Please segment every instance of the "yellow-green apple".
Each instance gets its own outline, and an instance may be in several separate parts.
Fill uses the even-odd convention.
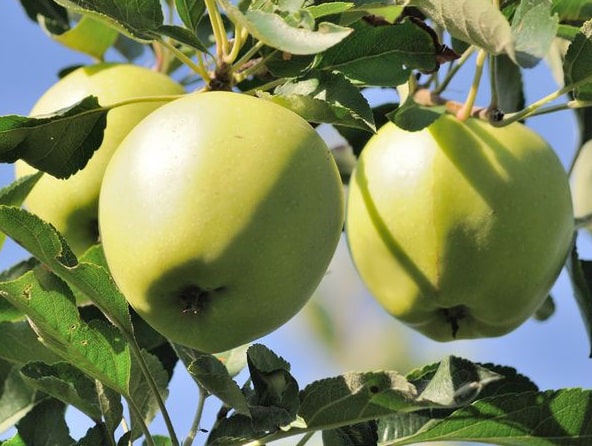
[[[363,149],[350,184],[346,214],[346,232],[351,255],[359,273],[371,293],[390,314],[429,337],[439,341],[458,339],[501,336],[515,329],[531,316],[546,298],[561,269],[571,244],[574,228],[570,191],[566,172],[552,148],[535,132],[519,123],[497,128],[475,118],[462,122],[447,114],[420,132],[406,132],[390,122],[381,128]]]
[[[121,141],[137,123],[165,102],[144,102],[117,107],[109,111],[102,144],[84,168],[67,179],[59,179],[46,174],[41,178],[25,201],[25,206],[31,211],[54,225],[64,236],[75,253],[82,254],[88,247],[97,242],[98,232],[97,214],[100,186],[107,163]],[[95,95],[101,105],[109,105],[119,102],[149,96],[175,95],[184,93],[183,87],[168,76],[143,67],[127,64],[112,64],[105,63],[78,68],[64,77],[46,91],[31,110],[31,116],[45,115],[73,105],[89,95]],[[34,168],[22,161],[15,163],[16,178],[36,172]]]
[[[340,237],[344,215],[342,186],[336,165],[325,143],[309,124],[295,113],[270,101],[232,92],[206,92],[193,94],[165,105],[142,121],[126,138],[108,165],[102,187],[99,208],[100,233],[108,265],[116,282],[134,309],[154,328],[172,341],[206,352],[220,352],[247,343],[272,331],[293,317],[309,299],[325,273]]]

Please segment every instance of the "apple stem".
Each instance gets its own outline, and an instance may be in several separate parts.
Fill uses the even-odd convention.
[[[210,394],[205,388],[198,384],[199,396],[197,408],[195,416],[192,425],[188,434],[186,438],[183,443],[183,446],[191,446],[197,434],[201,430],[199,428],[205,405],[205,401]]]
[[[477,54],[475,72],[472,84],[463,107],[457,113],[457,118],[462,121],[466,121],[471,115],[476,99],[482,75],[485,62],[487,58],[488,54],[484,49],[480,49]]]

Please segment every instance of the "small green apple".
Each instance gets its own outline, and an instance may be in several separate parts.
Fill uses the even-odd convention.
[[[105,168],[109,159],[127,133],[144,117],[163,104],[163,101],[128,105],[111,110],[108,114],[103,142],[85,168],[67,179],[58,179],[47,174],[42,177],[25,201],[25,205],[28,209],[54,225],[64,236],[76,254],[80,255],[90,246],[97,242],[98,234],[97,212],[100,186]],[[144,96],[172,95],[185,93],[183,87],[167,76],[142,67],[128,64],[109,64],[105,63],[80,68],[70,73],[55,84],[40,98],[31,111],[31,116],[48,114],[73,105],[88,95],[97,95],[100,104],[105,105]],[[15,173],[17,178],[36,172],[34,168],[19,160],[15,165]]]
[[[108,265],[116,282],[134,309],[155,329],[174,342],[211,353],[227,350],[249,342],[274,330],[295,315],[309,299],[324,275],[339,240],[344,217],[342,185],[336,165],[325,143],[309,124],[296,114],[272,102],[232,92],[207,92],[193,94],[165,105],[142,121],[126,138],[108,165],[101,190],[99,209],[100,234]]]
[[[570,192],[566,172],[551,147],[533,131],[518,123],[498,129],[474,118],[464,123],[446,114],[420,132],[407,132],[390,123],[381,128],[363,150],[351,180],[346,215],[346,233],[351,256],[363,280],[371,293],[389,313],[429,337],[439,341],[504,335],[521,325],[542,304],[559,273],[571,244],[574,228]]]
[[[574,211],[575,217],[584,217],[592,214],[592,140],[588,140],[581,148],[572,171],[572,188]],[[592,224],[589,224],[585,227],[589,230],[592,230]]]

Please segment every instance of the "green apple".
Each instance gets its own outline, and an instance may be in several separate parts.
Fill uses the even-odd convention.
[[[344,216],[343,191],[337,167],[325,143],[309,124],[293,112],[272,102],[233,92],[207,92],[193,94],[165,105],[142,121],[125,139],[106,170],[100,197],[99,216],[101,238],[108,265],[116,282],[134,309],[155,329],[174,342],[211,353],[227,350],[249,342],[272,331],[293,317],[306,303],[324,275],[340,238]]]
[[[592,214],[592,140],[588,140],[581,148],[572,171],[572,188],[574,211],[575,217],[583,217]],[[585,227],[589,230],[592,230],[592,224],[589,224]]]
[[[164,103],[162,102],[151,102],[123,106],[113,109],[108,113],[103,142],[85,168],[67,179],[58,179],[47,174],[43,176],[25,201],[25,205],[28,209],[54,225],[64,236],[75,253],[79,255],[97,241],[98,235],[97,215],[100,186],[107,163],[123,138],[139,121]],[[56,83],[40,98],[31,111],[31,116],[47,114],[72,105],[89,95],[97,96],[100,104],[105,105],[144,96],[172,95],[185,93],[183,87],[167,76],[142,67],[126,64],[109,64],[105,63],[76,69]],[[36,172],[36,170],[21,160],[15,163],[16,178]]]
[[[349,249],[359,274],[371,293],[390,314],[434,340],[443,341],[458,339],[501,336],[520,326],[543,303],[559,273],[571,245],[574,228],[570,192],[566,172],[551,147],[533,131],[518,123],[498,129],[474,118],[464,123],[447,114],[420,132],[407,132],[389,122],[372,137],[362,152],[351,180],[346,213],[346,230]]]

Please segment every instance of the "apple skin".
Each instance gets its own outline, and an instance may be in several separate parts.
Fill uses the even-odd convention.
[[[296,114],[272,102],[232,92],[207,92],[194,94],[163,106],[140,123],[125,139],[107,167],[101,192],[99,208],[100,233],[108,265],[116,282],[134,309],[154,328],[172,341],[204,352],[217,353],[245,344],[274,330],[289,320],[304,306],[325,274],[341,234],[344,217],[344,195],[337,167],[325,143],[309,124]]]
[[[165,102],[153,102],[125,106],[112,109],[107,116],[107,123],[102,144],[84,168],[67,179],[59,179],[46,174],[41,178],[25,201],[25,207],[53,225],[63,234],[75,254],[80,255],[93,244],[97,242],[98,234],[98,200],[103,173],[109,160],[121,141],[139,121]],[[76,69],[49,88],[34,106],[30,114],[34,116],[52,113],[62,108],[69,107],[89,95],[97,96],[101,105],[105,105],[143,96],[172,95],[184,94],[184,88],[169,77],[146,68],[128,64],[110,64],[104,63]],[[19,159],[15,164],[15,174],[17,178],[37,172],[37,170]]]
[[[574,210],[575,217],[584,217],[592,213],[592,140],[588,140],[581,148],[572,171],[572,190]],[[592,224],[588,224],[585,229],[592,231]]]
[[[559,273],[571,245],[574,228],[570,191],[566,172],[551,147],[533,131],[518,123],[497,129],[473,118],[464,123],[447,114],[422,131],[410,133],[388,122],[364,147],[350,183],[346,215],[347,241],[354,264],[370,292],[388,313],[430,338],[439,341],[501,336],[517,328],[542,304]]]

